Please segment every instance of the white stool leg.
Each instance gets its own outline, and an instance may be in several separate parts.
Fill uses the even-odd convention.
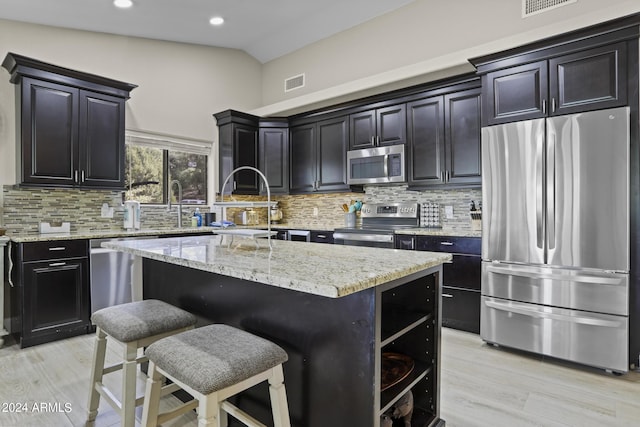
[[[122,427],[135,427],[135,402],[136,398],[137,352],[138,347],[137,342],[129,342],[131,343],[126,343],[124,351],[123,374],[122,388],[121,407]]]
[[[222,417],[220,407],[218,400],[218,393],[215,392],[205,396],[200,394],[195,397],[199,400],[198,413],[198,427],[226,427],[226,416]],[[223,425],[223,418],[225,421]]]
[[[88,402],[88,408],[87,423],[93,422],[97,416],[99,403],[100,399],[100,395],[96,389],[96,383],[102,382],[105,358],[107,341],[106,340],[106,335],[100,328],[96,328],[96,336],[94,348],[93,363],[90,381],[90,390]]]
[[[153,362],[149,362],[148,374],[149,376],[146,383],[145,397],[143,406],[142,425],[144,427],[155,427],[157,423],[162,384],[164,379],[162,375],[156,370],[156,366]]]
[[[278,365],[272,369],[272,374],[269,380],[269,390],[274,422],[274,427],[290,427],[290,420],[286,393],[286,389],[284,383],[284,378],[282,365]]]

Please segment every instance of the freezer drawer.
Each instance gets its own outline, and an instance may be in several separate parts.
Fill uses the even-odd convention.
[[[629,279],[627,274],[610,273],[581,270],[482,262],[482,295],[537,304],[603,313],[621,315],[628,315],[629,305]]]
[[[626,372],[628,368],[628,318],[624,316],[615,316],[529,304],[482,296],[480,337],[485,341],[521,350],[528,351],[618,372]]]

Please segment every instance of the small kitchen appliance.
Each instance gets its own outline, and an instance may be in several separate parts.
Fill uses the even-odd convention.
[[[124,212],[123,225],[124,229],[131,231],[132,230],[139,230],[141,226],[141,222],[140,217],[141,214],[140,209],[140,203],[137,201],[124,201]]]

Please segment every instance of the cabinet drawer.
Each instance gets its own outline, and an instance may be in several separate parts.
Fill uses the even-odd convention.
[[[478,334],[480,331],[480,321],[481,295],[479,291],[468,290],[448,287],[444,286],[442,296],[442,326],[466,331]]]
[[[87,257],[88,257],[88,240],[59,240],[55,241],[49,241],[26,243],[22,243],[22,250],[23,262],[52,259]]]
[[[329,231],[311,231],[311,242],[322,243],[333,244],[334,242],[333,236],[333,232]]]
[[[444,252],[466,254],[477,255],[481,255],[481,238],[477,237],[459,237],[437,236],[418,236],[417,241],[417,250],[426,251]]]

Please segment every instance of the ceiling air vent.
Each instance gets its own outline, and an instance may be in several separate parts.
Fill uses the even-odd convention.
[[[555,8],[567,5],[573,3],[577,2],[577,0],[522,0],[522,14],[523,18],[548,11]]]
[[[286,92],[300,88],[305,86],[305,74],[301,74],[296,76],[295,76],[285,79],[285,83],[284,88],[285,92]]]

